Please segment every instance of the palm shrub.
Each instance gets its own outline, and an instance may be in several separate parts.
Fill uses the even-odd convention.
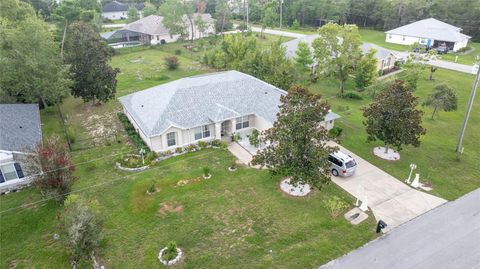
[[[249,143],[255,147],[258,147],[260,145],[260,141],[259,138],[260,134],[258,130],[254,128],[250,136],[249,137]]]
[[[210,168],[208,167],[203,167],[203,176],[206,177],[210,176]]]
[[[178,254],[177,249],[177,244],[173,241],[172,241],[168,243],[167,246],[166,250],[163,253],[163,254],[162,258],[167,261],[169,261],[175,259]]]

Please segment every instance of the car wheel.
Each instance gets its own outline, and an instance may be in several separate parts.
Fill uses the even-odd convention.
[[[338,171],[336,169],[332,169],[331,173],[333,174],[331,175],[338,176],[339,175]]]

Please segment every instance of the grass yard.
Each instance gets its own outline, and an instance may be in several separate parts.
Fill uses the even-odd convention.
[[[359,226],[353,226],[341,217],[335,220],[329,216],[324,201],[335,194],[352,204],[353,200],[333,184],[304,198],[289,198],[278,189],[279,177],[271,177],[267,171],[241,167],[235,172],[229,172],[227,168],[234,157],[227,151],[210,149],[169,159],[144,172],[130,173],[115,171],[113,163],[113,157],[87,163],[83,162],[131,149],[120,145],[74,153],[79,179],[74,189],[83,196],[97,200],[104,219],[104,239],[99,253],[107,268],[158,268],[157,252],[173,239],[185,251],[186,257],[182,264],[184,268],[291,268],[297,266],[304,268],[316,267],[362,245],[375,237],[373,216]],[[0,266],[4,268],[16,266],[20,268],[65,268],[69,266],[67,255],[60,241],[53,240],[53,234],[58,232],[55,216],[62,208],[51,202],[4,212],[0,219],[2,252]],[[42,199],[37,191],[32,188],[22,192],[0,197],[0,211]],[[213,175],[211,179],[190,183],[184,186],[177,186],[178,180],[200,180],[203,166],[210,166]],[[146,190],[153,182],[160,191],[153,195],[146,194]]]
[[[469,121],[463,145],[466,151],[460,156],[455,153],[455,147],[473,82],[475,76],[447,70],[440,69],[435,73],[433,81],[429,81],[427,70],[422,73],[418,88],[414,95],[418,96],[420,104],[432,90],[435,85],[443,82],[449,84],[457,90],[459,98],[459,106],[457,111],[451,112],[440,112],[433,121],[430,118],[432,110],[426,107],[421,108],[426,112],[423,118],[423,126],[427,129],[427,133],[422,139],[422,143],[419,148],[405,147],[401,154],[401,160],[397,162],[386,162],[375,157],[372,152],[373,147],[381,144],[381,142],[367,144],[365,128],[362,123],[363,119],[361,107],[371,102],[370,98],[364,94],[364,100],[345,100],[337,97],[338,85],[336,81],[329,79],[320,80],[317,84],[311,87],[314,92],[323,94],[328,100],[334,111],[343,117],[335,123],[343,129],[342,144],[347,148],[401,180],[408,177],[410,162],[418,165],[416,172],[421,173],[421,181],[431,181],[433,185],[433,194],[452,200],[475,189],[480,186],[480,172],[477,167],[480,162],[479,144],[480,136],[480,100],[476,99]],[[353,90],[353,80],[349,80],[346,87]]]
[[[179,67],[175,70],[167,70],[164,64],[164,58],[175,54],[164,51],[160,48],[153,48],[142,46],[132,48],[120,49],[119,54],[113,57],[111,62],[112,66],[119,68],[121,72],[117,77],[118,83],[117,95],[118,97],[174,80],[181,78],[205,73],[213,71],[213,70],[189,58],[182,55],[175,55],[179,60]]]

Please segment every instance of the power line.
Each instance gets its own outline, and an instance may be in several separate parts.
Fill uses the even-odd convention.
[[[27,209],[32,206],[42,203],[46,202],[64,195],[68,195],[99,187],[128,178],[139,175],[146,172],[153,171],[169,166],[176,163],[185,161],[191,159],[215,153],[215,151],[211,151],[205,153],[183,158],[166,164],[164,165],[160,165],[156,167],[151,169],[147,169],[142,171],[107,181],[94,185],[71,191],[65,194],[61,195],[57,195],[52,197],[46,198],[33,202],[19,206],[11,208],[5,210],[0,212],[0,215],[19,209]]]
[[[104,159],[113,157],[125,154],[128,154],[137,151],[137,149],[132,149],[134,150],[130,150],[116,154],[105,156],[100,158],[92,159],[91,159],[88,161],[77,163],[72,164],[76,167],[80,165],[81,165],[97,161]],[[60,170],[67,169],[71,166],[65,166],[61,167],[53,169],[46,171],[42,171],[41,173],[33,174],[28,175],[28,177],[33,177],[41,175],[41,174],[54,172]]]

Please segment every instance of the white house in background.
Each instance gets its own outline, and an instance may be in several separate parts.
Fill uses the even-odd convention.
[[[378,61],[377,70],[383,73],[392,70],[396,61],[397,61],[397,57],[390,51],[382,47],[369,43],[363,43],[360,48],[363,54],[367,53],[371,49],[373,48],[377,51],[375,55]],[[319,37],[319,34],[314,34],[305,36],[285,42],[282,44],[286,49],[286,57],[290,59],[294,59],[297,57],[296,53],[298,46],[299,42],[305,42],[309,46],[312,53],[314,52],[312,44],[315,39]],[[316,66],[316,60],[314,64]]]
[[[102,35],[111,44],[117,44],[137,42],[139,43],[152,45],[168,43],[177,41],[180,36],[178,35],[171,35],[163,23],[163,17],[156,15],[150,15],[133,22],[125,25],[123,28],[113,32]],[[185,16],[184,21],[187,26],[188,38],[194,37],[196,39],[210,35],[215,33],[214,24],[214,20],[210,14],[205,14],[195,13],[193,18],[201,17],[207,26],[204,32],[201,32],[195,24],[194,25],[192,33],[192,27],[190,27],[190,22]]]
[[[197,76],[184,78],[125,96],[119,98],[121,104],[126,115],[148,147],[153,151],[159,152],[173,149],[204,141],[230,137],[235,133],[243,137],[251,133],[253,129],[262,131],[272,127],[279,109],[281,96],[288,93],[254,77],[237,71],[227,71]],[[329,112],[326,116],[323,126],[329,129],[333,127],[335,119],[341,117],[335,113]]]
[[[428,18],[393,29],[386,32],[386,42],[407,45],[411,45],[417,42],[428,47],[432,47],[435,48],[444,43],[451,50],[456,51],[467,46],[468,42],[471,37],[461,33],[461,28],[442,22],[433,18]]]
[[[41,130],[39,108],[37,104],[0,104],[0,193],[16,189],[22,185],[28,184],[30,180],[27,174],[23,169],[25,157],[34,146],[42,141],[42,134]]]
[[[102,8],[102,18],[107,19],[113,20],[126,19],[128,18],[128,11],[129,5],[127,4],[116,1],[111,1],[113,2],[106,3]],[[140,17],[144,8],[144,4],[142,3],[137,3],[134,6],[139,12]]]

